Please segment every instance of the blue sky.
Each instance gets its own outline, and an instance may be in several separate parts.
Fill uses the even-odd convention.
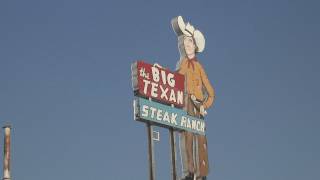
[[[319,127],[320,111],[319,107],[320,95],[319,73],[320,46],[319,1],[291,1],[280,0],[258,1],[248,0],[240,1],[232,0],[166,1],[138,0],[134,1],[68,0],[43,1],[37,0],[22,1],[2,0],[0,4],[0,125],[9,122],[13,125],[12,150],[12,169],[13,179],[43,179],[50,180],[59,179],[130,179],[135,180],[147,179],[147,151],[146,130],[144,124],[133,121],[130,64],[141,59],[151,63],[156,62],[173,70],[179,57],[176,37],[170,25],[171,18],[182,15],[205,34],[207,43],[205,51],[198,56],[216,90],[216,99],[214,107],[208,110],[207,123],[208,144],[211,168],[209,179],[224,180],[282,180],[319,179],[320,158]],[[167,130],[159,128],[162,140],[156,144],[157,166],[157,178],[161,180],[169,179],[170,175],[169,147]]]

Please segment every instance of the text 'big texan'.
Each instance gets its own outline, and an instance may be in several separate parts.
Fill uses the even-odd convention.
[[[173,73],[166,69],[160,68],[156,66],[146,63],[142,61],[137,61],[132,65],[133,81],[133,87],[135,91],[137,91],[140,96],[152,98],[166,104],[173,104],[178,107],[183,107],[184,103],[184,76],[178,73]]]

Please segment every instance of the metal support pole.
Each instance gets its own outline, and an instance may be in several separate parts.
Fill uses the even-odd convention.
[[[174,132],[173,128],[169,128],[169,135],[171,147],[171,168],[172,180],[177,180],[176,165],[176,146]]]
[[[151,180],[155,180],[155,167],[154,150],[154,144],[152,136],[153,132],[153,129],[150,123],[146,123],[147,125],[148,142],[148,151],[149,167],[149,179]]]
[[[11,180],[10,165],[10,155],[11,133],[11,126],[9,125],[7,125],[3,127],[5,136],[4,137],[4,152],[3,169],[3,180]]]

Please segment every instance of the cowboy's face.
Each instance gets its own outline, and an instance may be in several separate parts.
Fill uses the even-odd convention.
[[[184,45],[185,51],[187,56],[190,56],[191,54],[191,56],[195,54],[196,47],[194,41],[192,37],[186,36],[184,38]]]

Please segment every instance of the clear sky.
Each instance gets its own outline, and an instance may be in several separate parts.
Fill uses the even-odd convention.
[[[171,18],[181,15],[205,34],[207,45],[205,51],[198,56],[216,90],[216,99],[214,107],[208,110],[207,123],[208,144],[211,167],[209,179],[222,180],[320,180],[320,145],[319,141],[320,133],[320,94],[319,72],[320,58],[320,22],[319,1],[260,0],[221,0],[175,1],[133,0],[123,1],[89,0],[56,0],[52,1],[36,0],[0,0],[0,125],[9,122],[14,126],[12,141],[12,168],[13,180],[54,180],[58,179],[81,180],[109,179],[114,180],[140,180],[147,179],[147,152],[146,129],[143,123],[133,121],[131,78],[130,66],[135,60],[142,59],[151,63],[156,62],[173,70],[179,57],[176,37],[170,25]],[[160,129],[161,141],[156,143],[157,165],[157,179],[168,180],[170,176],[169,146],[167,130]]]

